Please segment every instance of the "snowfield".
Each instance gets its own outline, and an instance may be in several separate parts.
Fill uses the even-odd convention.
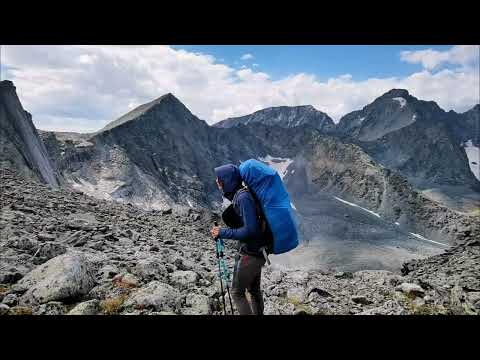
[[[397,101],[400,103],[400,108],[403,108],[406,104],[407,103],[406,99],[405,99],[401,97],[396,97],[391,99]]]
[[[474,146],[472,142],[472,140],[468,140],[464,145],[464,147],[466,154],[468,158],[470,169],[476,178],[480,181],[480,166],[479,168],[480,160],[480,154],[479,147]]]
[[[269,155],[268,155],[264,158],[259,158],[258,160],[266,163],[271,167],[277,171],[282,180],[287,173],[287,169],[288,167],[293,161],[292,159],[284,158],[275,158]]]

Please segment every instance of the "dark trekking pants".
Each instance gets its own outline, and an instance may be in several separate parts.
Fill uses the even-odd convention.
[[[264,306],[261,288],[261,271],[266,259],[240,253],[236,254],[232,285],[232,297],[235,303],[237,309],[240,315],[263,315]],[[251,305],[248,301],[246,294],[247,289],[250,295]]]

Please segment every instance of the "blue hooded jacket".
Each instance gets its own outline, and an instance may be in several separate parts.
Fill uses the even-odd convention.
[[[239,228],[221,228],[219,237],[225,239],[234,239],[242,242],[241,250],[249,254],[261,254],[260,248],[265,245],[265,241],[257,215],[256,205],[252,195],[247,191],[243,191],[237,197],[234,206],[235,212],[242,218],[243,226]],[[232,164],[227,164],[214,169],[217,177],[223,184],[223,194],[228,200],[232,201],[235,194],[238,190],[242,188],[242,181],[238,167]]]

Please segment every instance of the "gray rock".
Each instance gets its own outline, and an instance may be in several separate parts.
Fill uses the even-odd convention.
[[[167,270],[160,260],[153,258],[149,258],[147,259],[143,259],[138,261],[133,271],[135,275],[136,275],[141,279],[146,281],[159,280],[167,276]]]
[[[0,316],[3,315],[9,314],[8,313],[10,309],[11,308],[7,305],[2,303],[1,305],[0,303]]]
[[[113,265],[109,264],[104,266],[98,271],[97,276],[102,280],[107,280],[112,278],[120,272],[118,268],[119,267],[117,267]]]
[[[48,260],[60,255],[66,253],[66,248],[67,247],[62,244],[57,243],[53,242],[45,242],[39,246],[38,252],[36,252],[35,256],[44,258]]]
[[[112,280],[113,282],[125,287],[129,287],[131,288],[138,287],[140,282],[138,278],[133,275],[129,273],[123,273],[115,276]]]
[[[72,299],[86,294],[92,289],[95,284],[92,270],[84,255],[75,253],[58,256],[37,267],[25,276],[18,284],[21,288],[27,289],[26,293],[20,298],[20,304],[24,305],[29,304],[42,303],[46,303],[51,301]]]
[[[37,239],[40,241],[54,241],[56,238],[56,236],[51,234],[45,233],[40,233],[38,234],[37,235]]]
[[[368,305],[373,303],[373,302],[369,300],[364,296],[358,295],[356,295],[351,297],[351,300],[355,303],[363,305]]]
[[[57,301],[53,301],[40,305],[39,309],[33,314],[38,315],[61,315],[65,314],[66,310],[66,308],[63,304],[63,303]]]
[[[423,288],[416,284],[410,283],[403,283],[396,287],[396,291],[401,291],[407,295],[414,296],[423,296],[425,292]]]
[[[158,311],[175,311],[180,305],[180,294],[176,289],[169,285],[158,281],[152,281],[146,286],[134,292],[127,300],[124,304],[126,308],[130,307],[144,309],[152,309]]]
[[[99,313],[100,311],[100,303],[97,299],[93,299],[88,301],[77,304],[73,309],[69,311],[67,315],[95,315]]]
[[[195,285],[198,279],[198,274],[192,271],[176,271],[171,274],[170,275],[171,282],[176,286],[183,287],[189,287]]]
[[[18,302],[18,298],[16,294],[12,293],[11,293],[7,295],[3,298],[3,299],[2,303],[7,305],[10,306],[15,306]]]
[[[211,315],[210,300],[207,296],[199,294],[189,294],[186,298],[186,304],[188,308],[182,310],[182,314],[199,315]]]
[[[344,279],[353,279],[353,274],[350,272],[337,272],[339,273],[335,273],[334,276],[335,278]]]

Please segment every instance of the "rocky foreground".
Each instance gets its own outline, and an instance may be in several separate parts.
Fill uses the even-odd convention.
[[[69,314],[73,315],[118,314],[172,315],[177,314],[222,314],[214,244],[209,235],[209,229],[216,215],[206,210],[192,208],[157,211],[146,211],[131,205],[99,200],[77,192],[52,188],[23,177],[3,167],[0,172],[0,314]],[[264,269],[265,314],[480,314],[480,239],[474,239],[451,248],[443,254],[405,264],[401,274],[384,271],[362,271],[354,273],[333,273],[297,271],[271,266]],[[227,247],[227,262],[232,269],[235,250],[231,242]]]

